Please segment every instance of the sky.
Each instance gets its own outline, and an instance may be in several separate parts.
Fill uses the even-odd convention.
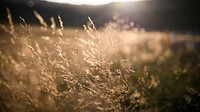
[[[136,1],[142,1],[140,0],[45,0],[50,2],[65,3],[77,5],[81,5],[83,4],[90,5],[101,5],[113,2],[121,2]]]

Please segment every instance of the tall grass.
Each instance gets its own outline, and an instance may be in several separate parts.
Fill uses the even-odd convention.
[[[12,21],[12,17],[9,9],[7,9],[10,28],[2,24],[0,25],[3,30],[9,34],[9,40],[6,39],[7,46],[2,47],[0,54],[0,95],[1,102],[0,105],[0,111],[20,111],[24,112],[31,111],[46,111],[50,112],[61,111],[68,111],[72,112],[83,111],[108,111],[121,112],[144,111],[161,111],[167,109],[168,105],[166,104],[160,105],[159,103],[160,93],[166,93],[161,90],[168,84],[159,85],[163,83],[162,75],[148,72],[148,68],[144,63],[148,64],[156,62],[158,65],[163,66],[166,60],[171,58],[171,53],[164,40],[164,34],[157,32],[146,32],[142,29],[141,31],[136,28],[132,27],[132,22],[125,23],[120,19],[110,23],[101,29],[97,29],[91,18],[88,18],[88,23],[82,26],[86,32],[78,34],[71,38],[65,29],[61,17],[58,16],[59,25],[56,28],[55,17],[50,18],[52,23],[50,28],[42,17],[38,12],[34,11],[34,14],[41,24],[41,29],[33,28],[25,22],[25,18],[22,18],[21,28],[15,27]],[[198,90],[190,89],[199,98]],[[187,94],[186,98],[188,102],[193,100]],[[33,33],[35,29],[38,33]],[[76,33],[80,31],[77,29]]]

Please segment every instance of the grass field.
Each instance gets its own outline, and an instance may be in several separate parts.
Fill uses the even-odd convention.
[[[28,25],[23,18],[21,24],[13,24],[12,17],[8,9],[8,25],[0,24],[0,108],[0,112],[25,112],[29,111],[38,112],[75,112],[79,111],[84,112],[131,112],[135,111],[142,112],[195,112],[200,111],[200,80],[200,60],[199,35],[190,35],[185,33],[153,32],[148,32],[143,29],[134,28],[132,22],[125,22],[121,19],[108,23],[104,27],[96,29],[95,25],[89,17],[88,23],[81,28],[65,28],[60,17],[58,17],[59,25],[56,24],[54,18],[50,18],[52,23],[49,27],[36,11],[35,14],[42,26]]]

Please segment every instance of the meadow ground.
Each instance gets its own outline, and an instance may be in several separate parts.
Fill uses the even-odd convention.
[[[56,26],[54,18],[50,18],[52,23],[49,27],[39,16],[35,11],[35,15],[38,16],[41,26],[27,25],[22,17],[22,24],[13,24],[8,15],[9,25],[5,25],[1,24],[0,35],[0,111],[5,112],[9,111],[12,112],[42,111],[53,112],[57,111],[70,112],[75,112],[79,111],[88,112],[98,111],[128,112],[136,111],[141,112],[145,111],[171,112],[184,111],[191,112],[200,111],[200,83],[199,79],[200,67],[200,36],[183,33],[165,32],[148,32],[143,29],[139,29],[132,27],[132,22],[125,23],[123,20],[107,23],[103,28],[96,29],[94,24],[90,18],[88,23],[81,28],[64,28],[63,24],[60,17],[58,17],[59,25]]]

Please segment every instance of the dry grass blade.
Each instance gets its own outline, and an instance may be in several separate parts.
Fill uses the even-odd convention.
[[[38,12],[34,10],[34,12],[33,10],[34,14],[39,21],[42,26],[43,30],[47,30],[48,25],[47,24],[42,17]]]
[[[14,24],[12,20],[12,16],[9,8],[6,8],[8,16],[7,16],[9,21],[10,29],[13,34],[15,31],[15,29]]]

